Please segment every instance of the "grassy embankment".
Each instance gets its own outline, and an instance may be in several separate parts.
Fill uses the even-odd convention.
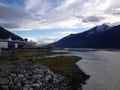
[[[19,64],[20,62],[27,61],[27,62],[32,61],[34,63],[40,63],[46,66],[55,73],[57,73],[62,74],[66,76],[66,80],[64,81],[68,82],[66,84],[68,85],[69,89],[70,90],[77,90],[78,86],[80,90],[82,83],[85,83],[85,79],[86,80],[90,77],[87,75],[74,64],[80,59],[80,57],[72,56],[62,56],[47,58],[44,56],[59,54],[64,54],[66,53],[61,53],[51,52],[51,50],[40,50],[34,49],[30,49],[28,50],[17,50],[16,53],[16,57],[13,61],[13,58],[11,56],[11,51],[5,51],[1,53],[0,58],[0,65],[6,65],[6,62],[10,64]],[[36,57],[42,57],[41,59]]]
[[[50,55],[61,54],[65,54],[61,52],[62,53],[51,52],[51,50],[47,49],[19,49],[14,52],[16,52],[15,55],[15,60],[27,59],[25,60],[30,59],[31,59],[35,57],[42,57]],[[5,50],[1,52],[0,55],[0,62],[3,61],[12,61],[13,59],[13,54],[12,50]]]
[[[3,64],[7,62],[13,63],[14,64],[18,62],[16,61],[25,60],[33,60],[34,57],[35,59],[34,63],[35,62],[36,63],[40,63],[46,66],[51,70],[56,73],[64,73],[62,74],[73,73],[74,71],[74,66],[75,62],[76,62],[80,59],[79,57],[71,56],[63,56],[48,58],[44,58],[45,56],[59,54],[65,54],[61,52],[57,53],[55,52],[51,52],[51,50],[47,50],[45,49],[41,50],[37,49],[25,49],[23,50],[16,50],[16,58],[14,61],[13,59],[11,51],[3,51],[0,56],[0,63]],[[37,59],[37,57],[44,57],[41,59]]]
[[[51,70],[56,73],[70,74],[74,73],[75,70],[74,66],[75,68],[75,64],[80,58],[79,57],[71,56],[59,56],[57,57],[50,58],[46,58],[35,60],[38,62],[46,66]]]

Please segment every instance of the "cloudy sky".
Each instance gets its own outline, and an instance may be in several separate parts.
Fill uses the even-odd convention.
[[[19,35],[24,38],[26,37],[30,40],[33,40],[37,42],[42,44],[45,43],[49,43],[57,40],[63,37],[72,33],[77,33],[85,31],[94,26],[99,25],[103,23],[115,24],[119,24],[120,20],[120,0],[0,0],[0,26],[1,26]]]

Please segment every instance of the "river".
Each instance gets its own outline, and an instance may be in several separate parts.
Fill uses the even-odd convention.
[[[120,90],[120,50],[108,50],[92,49],[77,49],[75,50],[70,50],[73,55],[82,57],[82,60],[78,61],[77,64],[86,74],[90,75],[90,76],[89,80],[85,81],[88,83],[83,86],[83,90]]]

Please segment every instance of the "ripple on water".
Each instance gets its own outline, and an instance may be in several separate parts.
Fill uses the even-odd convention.
[[[90,50],[92,51],[88,50],[89,51],[85,50],[85,52],[82,48],[82,51],[71,51],[73,55],[79,56],[82,57],[82,61],[81,59],[77,64],[85,73],[90,75],[91,76],[89,80],[88,80],[86,85],[83,86],[83,90],[120,90],[120,52],[119,50],[115,51],[117,50]]]

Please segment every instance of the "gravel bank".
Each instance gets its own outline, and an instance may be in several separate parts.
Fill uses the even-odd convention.
[[[87,75],[75,65],[76,72],[75,72],[73,76],[73,74],[69,75],[65,75],[57,74],[54,73],[45,66],[44,65],[28,62],[21,63],[14,65],[10,65],[2,67],[1,66],[0,73],[0,90],[81,90],[82,88],[82,84],[85,84],[85,80],[86,80],[90,77]]]

